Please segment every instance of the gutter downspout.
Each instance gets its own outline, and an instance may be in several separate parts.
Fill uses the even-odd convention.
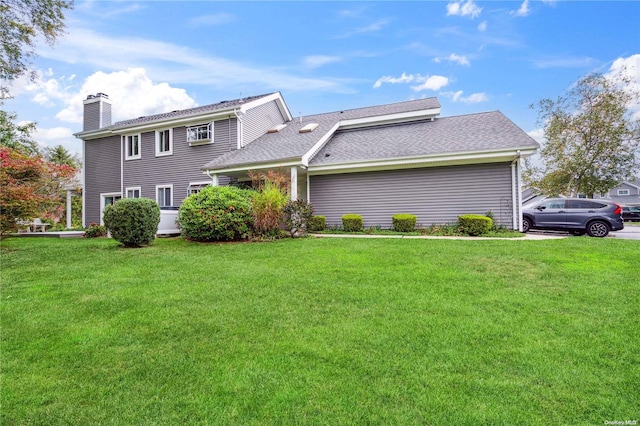
[[[212,181],[211,185],[214,186],[219,186],[218,177],[218,175],[216,174],[212,174],[208,169],[205,173],[211,180]]]
[[[520,196],[518,192],[520,187],[520,177],[519,162],[521,154],[519,150],[518,150],[514,159],[511,163],[512,192],[512,225],[514,230],[522,231],[521,226],[521,213]]]
[[[241,117],[238,113],[237,109],[234,109],[233,111],[239,123],[239,127],[238,131],[239,141],[238,139],[237,149],[241,149],[244,145],[243,130],[243,122]]]

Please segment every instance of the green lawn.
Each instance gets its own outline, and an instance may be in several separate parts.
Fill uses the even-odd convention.
[[[325,239],[282,240],[269,243],[199,244],[164,238],[145,249],[123,249],[109,239],[10,239],[1,242],[1,424],[116,424],[312,424],[433,424],[602,424],[606,421],[640,420],[640,245],[637,241],[577,237],[546,241],[494,240]]]

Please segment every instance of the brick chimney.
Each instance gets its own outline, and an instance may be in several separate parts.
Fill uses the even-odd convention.
[[[106,94],[102,93],[98,93],[95,95],[89,95],[86,100],[83,101],[84,108],[83,131],[97,130],[111,125],[111,102]]]

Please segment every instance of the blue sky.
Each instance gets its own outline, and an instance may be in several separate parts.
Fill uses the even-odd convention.
[[[52,48],[43,43],[33,64],[39,76],[35,83],[21,78],[10,88],[15,97],[4,108],[18,113],[19,120],[38,122],[37,140],[46,147],[61,144],[73,152],[81,152],[81,142],[71,135],[81,130],[82,101],[89,93],[106,92],[113,102],[114,121],[242,97],[280,91],[294,116],[312,114],[435,96],[442,105],[442,117],[499,109],[533,137],[540,138],[535,112],[528,106],[543,98],[555,98],[581,77],[591,72],[612,73],[624,65],[640,88],[640,2],[632,1],[417,1],[351,2],[335,1],[263,2],[186,1],[76,1],[74,10],[67,14],[67,34]]]

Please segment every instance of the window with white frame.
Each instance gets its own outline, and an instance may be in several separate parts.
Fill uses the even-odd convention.
[[[626,196],[630,195],[630,190],[628,189],[618,189],[617,191],[617,195],[620,196]]]
[[[211,182],[193,182],[195,183],[190,183],[187,192],[187,196],[198,193],[203,189],[211,184],[209,183]]]
[[[167,129],[155,132],[156,142],[156,156],[161,156],[172,155],[173,143],[173,134],[172,129]]]
[[[122,198],[122,194],[118,192],[113,193],[100,193],[100,225],[104,225],[103,214],[105,207],[109,205],[113,205],[116,202]]]
[[[211,123],[187,127],[187,141],[191,146],[200,144],[211,143],[213,140],[212,123]]]
[[[141,198],[141,187],[127,187],[125,191],[126,198]]]
[[[164,207],[169,207],[173,206],[173,185],[156,185],[156,200],[158,204],[161,208]]]
[[[130,135],[123,136],[125,148],[125,159],[128,160],[137,159],[141,158],[140,141],[140,134]]]

